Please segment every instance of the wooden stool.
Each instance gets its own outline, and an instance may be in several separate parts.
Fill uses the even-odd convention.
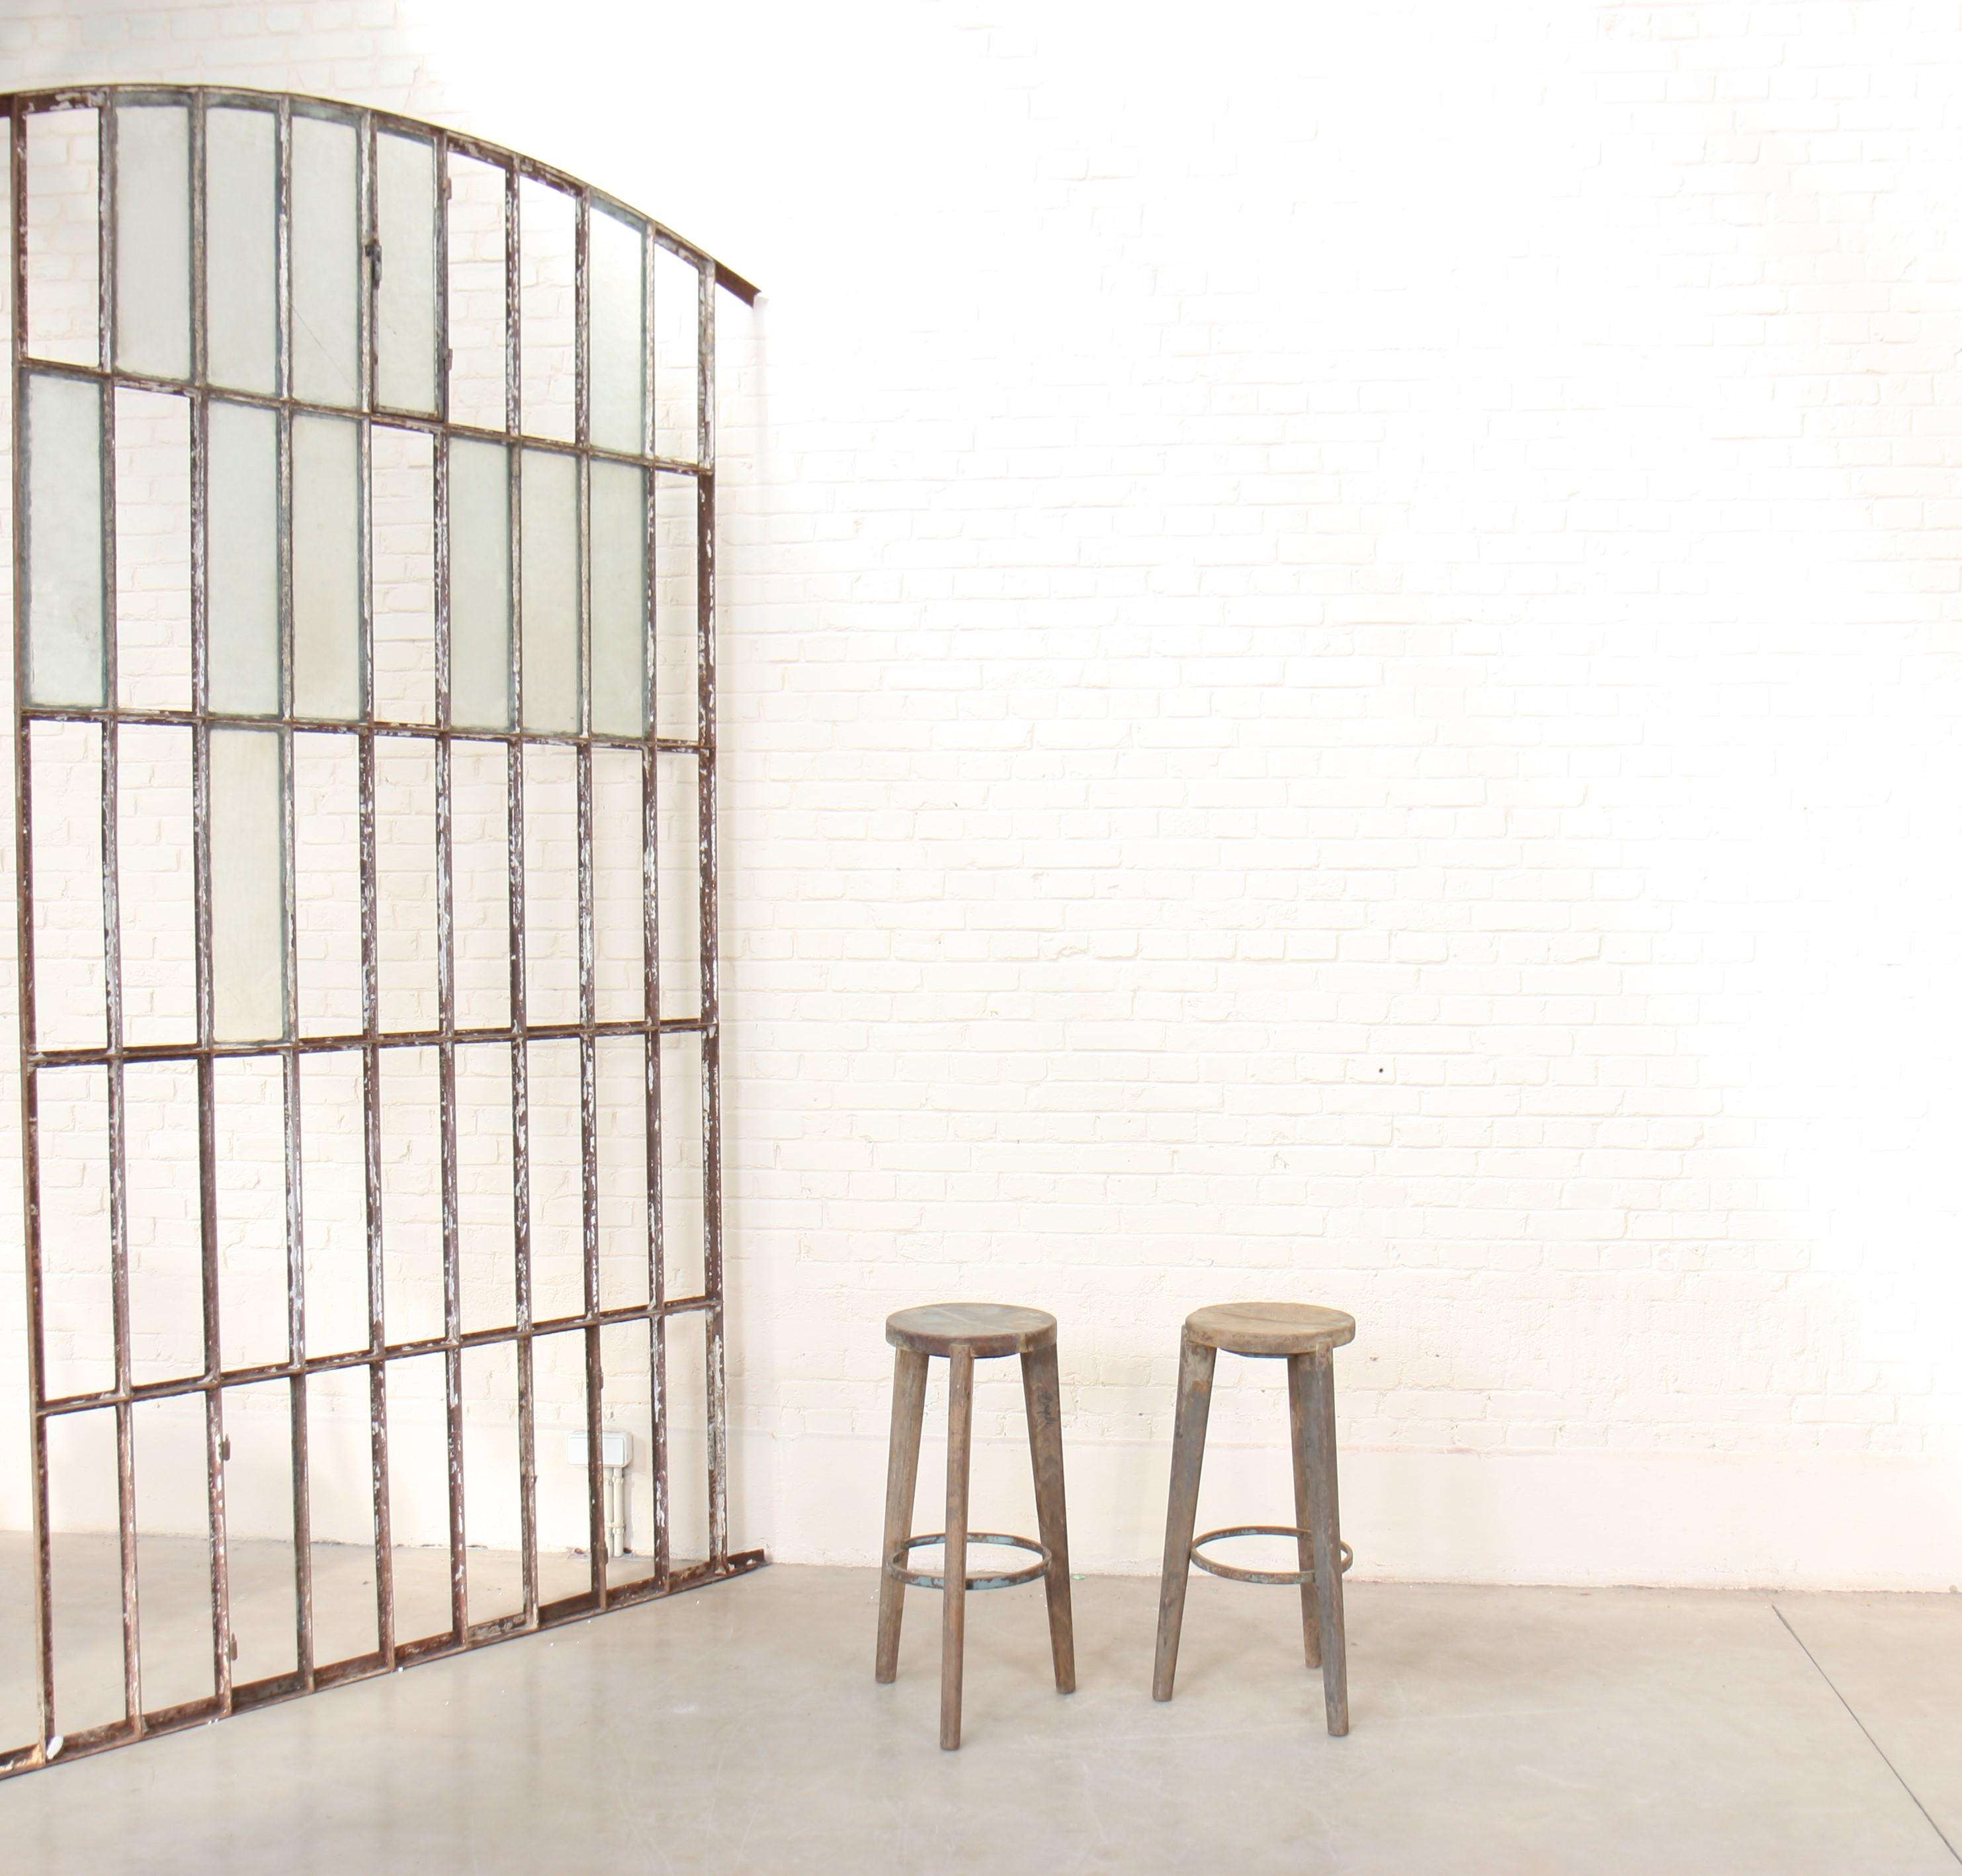
[[[882,1684],[895,1680],[906,1587],[944,1590],[940,1746],[951,1751],[960,1746],[966,1590],[1002,1588],[1044,1578],[1056,1687],[1066,1695],[1075,1686],[1060,1421],[1056,1318],[1044,1312],[1016,1306],[954,1302],[903,1310],[888,1317],[886,1339],[896,1349],[875,1677]],[[1020,1354],[1040,1541],[967,1529],[974,1362]],[[922,1536],[910,1535],[929,1357],[950,1361],[945,1531]],[[1007,1546],[1037,1553],[1036,1564],[999,1574],[968,1575],[966,1555],[969,1542]],[[909,1550],[942,1542],[946,1545],[943,1575],[912,1571],[905,1567]]]
[[[1328,1732],[1340,1737],[1349,1731],[1341,1574],[1352,1559],[1339,1530],[1332,1354],[1355,1336],[1353,1318],[1335,1310],[1285,1302],[1211,1306],[1188,1316],[1184,1328],[1152,1692],[1156,1701],[1169,1701],[1172,1695],[1190,1563],[1232,1580],[1301,1586],[1306,1664],[1321,1668]],[[1287,1359],[1297,1526],[1235,1526],[1193,1536],[1216,1353],[1222,1350],[1248,1357]],[[1202,1546],[1223,1538],[1253,1535],[1292,1536],[1297,1539],[1299,1568],[1293,1572],[1258,1572],[1230,1568],[1203,1556]]]

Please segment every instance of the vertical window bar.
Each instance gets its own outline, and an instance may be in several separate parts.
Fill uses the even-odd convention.
[[[116,585],[115,390],[105,382],[100,400],[101,473],[105,717],[100,730],[101,885],[105,981],[105,1038],[111,1058],[106,1068],[111,1312],[115,1386],[125,1395],[130,1384],[126,1151],[123,1066],[120,1057],[123,1034],[120,948],[120,867],[117,849],[119,745],[116,713],[119,703]],[[126,1399],[116,1408],[117,1526],[125,1715],[133,1732],[142,1732],[133,1409]],[[116,299],[116,139],[113,113],[107,107],[98,112],[98,313],[101,362],[106,372],[112,363]]]
[[[315,1683],[311,1518],[312,1478],[306,1353],[305,1229],[300,1056],[289,1049],[282,1060],[287,1263],[289,1359],[299,1371],[292,1377],[290,1407],[297,1673],[302,1689],[311,1692]],[[282,98],[275,112],[274,234],[275,391],[283,397],[290,389],[291,191],[291,108]],[[289,724],[282,733],[283,842],[288,859],[283,886],[288,1038],[297,1038],[299,1027],[297,835],[292,736]],[[283,529],[280,574],[282,695],[287,715],[292,714],[292,559],[289,534]],[[280,513],[292,515],[292,412],[283,411],[280,432]],[[203,359],[209,305],[208,275],[203,264],[193,270],[197,292],[203,295],[193,331],[194,356]]]
[[[305,1353],[305,1255],[300,1056],[290,1047],[282,1053],[282,1130],[284,1167],[288,1359],[298,1370],[290,1381],[289,1411],[296,1671],[302,1689],[314,1686],[310,1450]],[[282,919],[284,938],[285,1018],[281,1034],[290,1042],[299,1032],[296,772],[292,717],[296,710],[294,611],[292,411],[282,408],[276,428],[278,627],[282,724],[279,733],[282,786]],[[286,161],[289,145],[283,123],[276,133],[275,235],[276,306],[284,308],[289,258],[285,206],[291,181]],[[286,385],[287,323],[276,315],[275,387],[283,391]],[[200,295],[193,347],[202,344],[209,315],[209,278],[202,264],[194,270]]]
[[[727,1560],[726,1416],[720,1109],[720,1039],[717,964],[718,922],[716,832],[717,775],[717,686],[714,611],[714,271],[711,264],[699,266],[697,507],[698,807],[701,1094],[703,1118],[704,1289],[708,1298],[706,1369],[711,1568],[719,1572]]]
[[[506,428],[510,438],[509,519],[509,724],[514,733],[507,747],[507,858],[513,1148],[513,1219],[520,1479],[519,1512],[524,1626],[535,1629],[539,1621],[534,1353],[532,1332],[532,1255],[529,1085],[526,998],[523,772],[521,741],[522,706],[521,490],[518,484],[521,410],[519,177],[515,162],[503,171]]]
[[[378,1637],[384,1664],[394,1666],[397,1646],[389,1484],[380,1091],[378,870],[372,615],[367,580],[359,581],[361,692],[357,729],[363,1042],[363,1082],[367,1245],[372,1485],[374,1520]],[[359,404],[366,412],[371,388],[371,270],[363,254],[357,294]],[[366,139],[357,136],[358,230],[370,229]],[[368,513],[369,431],[366,416],[359,421],[359,504]],[[296,312],[289,299],[283,309],[289,325]],[[283,346],[290,361],[290,331]],[[281,207],[290,215],[290,198]]]
[[[208,391],[200,381],[192,390],[192,681],[193,853],[200,1234],[207,1481],[213,1680],[218,1712],[231,1711],[231,1676],[228,1560],[225,1547],[222,1391],[216,1382],[222,1366],[219,1315],[218,1224],[213,1044],[215,1026],[212,912],[211,796],[209,764],[208,457],[209,415]],[[201,276],[203,254],[203,126],[201,112],[191,125],[193,276]],[[205,363],[200,350],[193,357],[193,378],[201,377]],[[202,332],[202,304],[193,306],[193,328]]]
[[[643,963],[649,1282],[650,1306],[650,1466],[657,1581],[664,1591],[671,1580],[672,1554],[669,1530],[669,1450],[666,1386],[666,1334],[662,1132],[657,786],[658,663],[656,501],[657,475],[650,469],[645,478],[644,541],[643,814]],[[644,242],[642,381],[644,440],[650,452],[654,441],[655,315],[654,293],[658,245],[650,229]]]
[[[18,103],[11,117],[10,227],[13,262],[13,579],[18,967],[22,1112],[24,1257],[27,1282],[27,1342],[37,1679],[41,1733],[30,1763],[46,1764],[50,1743],[59,1737],[53,1654],[51,1549],[46,1404],[39,1168],[38,1076],[30,1062],[36,1045],[30,763],[25,707],[27,696],[26,535],[22,465],[25,461],[28,304],[27,250],[27,113]]]
[[[591,433],[590,242],[590,194],[582,189],[574,199],[574,439],[581,452],[577,461],[576,523],[579,530],[576,668],[580,672],[577,724],[580,734],[576,752],[577,932],[579,983],[582,1261],[583,1308],[589,1318],[599,1308],[596,1044],[590,1027],[596,1020],[592,747],[590,742],[590,465],[583,452]],[[600,1330],[594,1325],[584,1335],[589,1555],[595,1605],[604,1609],[607,1600],[607,1533],[602,1437],[603,1369]]]
[[[461,1643],[468,1629],[466,1504],[465,1497],[458,1137],[457,1106],[453,790],[453,745],[449,733],[449,599],[446,433],[439,427],[435,439],[436,580],[434,625],[437,734],[435,742],[436,814],[439,1067],[439,1117],[446,1376],[452,1632]],[[448,141],[439,134],[433,141],[434,340],[438,365],[435,404],[439,425],[446,423],[448,411],[447,328]]]

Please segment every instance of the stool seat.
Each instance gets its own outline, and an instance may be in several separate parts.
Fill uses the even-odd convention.
[[[1185,1324],[1186,1335],[1195,1344],[1253,1358],[1290,1357],[1331,1350],[1352,1342],[1356,1329],[1353,1318],[1344,1312],[1316,1306],[1285,1302],[1251,1302],[1210,1306],[1193,1312]]]
[[[896,1349],[934,1357],[963,1354],[977,1360],[1034,1353],[1056,1345],[1057,1320],[1047,1312],[1026,1307],[984,1302],[953,1302],[920,1306],[896,1312],[887,1318],[885,1339]]]

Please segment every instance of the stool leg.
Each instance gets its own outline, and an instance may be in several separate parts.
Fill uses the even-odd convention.
[[[1333,1736],[1345,1735],[1349,1730],[1343,1588],[1340,1564],[1332,1351],[1325,1350],[1289,1360],[1304,1365],[1303,1385],[1307,1397],[1306,1451],[1314,1539],[1314,1562],[1319,1590],[1320,1639],[1328,1731]]]
[[[1196,1516],[1216,1351],[1183,1337],[1152,1689],[1154,1700],[1168,1701],[1172,1695]]]
[[[902,1350],[896,1354],[887,1500],[882,1553],[875,1678],[880,1683],[890,1683],[896,1679],[906,1587],[885,1568],[911,1533],[928,1371],[927,1356]]]
[[[1305,1573],[1314,1570],[1313,1516],[1311,1503],[1306,1436],[1307,1375],[1302,1358],[1289,1359],[1288,1375],[1294,1499],[1298,1537],[1298,1568]],[[1312,1670],[1321,1665],[1318,1592],[1313,1581],[1305,1581],[1301,1588],[1305,1664]]]
[[[957,1352],[950,1356],[947,1495],[944,1536],[944,1591],[940,1744],[944,1750],[957,1750],[960,1740],[970,1459],[974,1359],[971,1353]]]
[[[1058,1353],[1053,1346],[1021,1356],[1025,1406],[1035,1489],[1040,1539],[1050,1556],[1045,1584],[1056,1683],[1059,1692],[1067,1694],[1075,1691],[1073,1630],[1061,1433]]]

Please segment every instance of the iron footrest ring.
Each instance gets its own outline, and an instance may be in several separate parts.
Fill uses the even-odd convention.
[[[1051,1567],[1051,1554],[1040,1544],[1020,1536],[970,1531],[967,1541],[970,1545],[991,1545],[1021,1549],[1037,1554],[1038,1561],[1024,1568],[995,1574],[967,1576],[964,1586],[969,1590],[986,1590],[1015,1587],[1034,1581],[1045,1576]],[[945,1589],[946,1575],[906,1570],[902,1560],[909,1550],[944,1542],[944,1532],[910,1536],[886,1561],[886,1573],[909,1587]]]
[[[1251,1526],[1215,1529],[1194,1539],[1188,1550],[1190,1563],[1220,1578],[1260,1585],[1303,1586],[1314,1584],[1316,1573],[1312,1569],[1285,1571],[1257,1571],[1231,1566],[1207,1558],[1200,1553],[1202,1546],[1219,1541],[1246,1536],[1264,1536],[1299,1539],[1308,1535],[1298,1527]],[[1353,1566],[1353,1551],[1347,1542],[1340,1542],[1340,1570],[1346,1574]]]

